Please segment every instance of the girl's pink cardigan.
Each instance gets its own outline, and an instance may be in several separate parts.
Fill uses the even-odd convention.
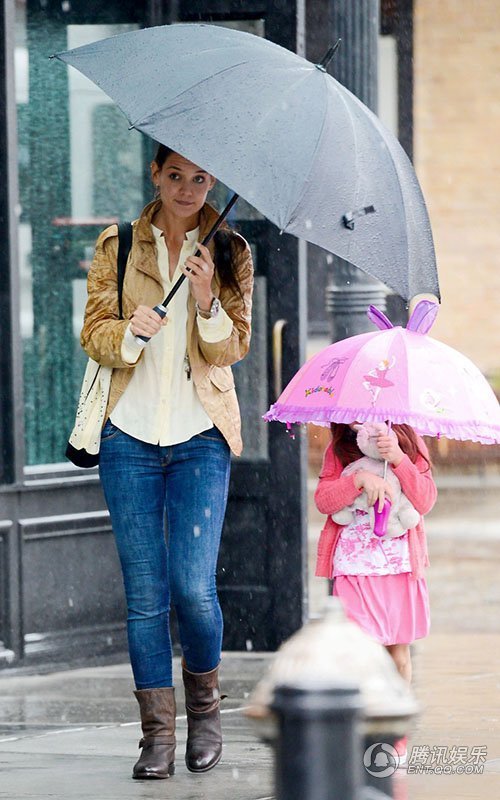
[[[315,503],[321,513],[329,515],[320,536],[317,555],[316,576],[331,578],[333,570],[333,556],[342,527],[333,521],[330,515],[343,508],[352,504],[360,492],[355,485],[353,475],[341,476],[343,468],[330,443],[325,452],[323,464],[315,494]],[[431,473],[425,460],[420,455],[414,464],[406,454],[401,462],[393,471],[400,481],[403,492],[421,515],[428,513],[434,505],[437,495],[437,490]],[[412,569],[411,575],[415,579],[422,577],[429,562],[422,517],[416,527],[409,530],[409,544],[410,562]],[[425,443],[419,437],[418,442],[421,452],[427,456],[428,452]]]

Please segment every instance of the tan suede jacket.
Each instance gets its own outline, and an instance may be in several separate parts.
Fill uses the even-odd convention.
[[[157,262],[155,240],[150,226],[151,220],[159,205],[159,201],[154,201],[145,207],[139,219],[134,224],[133,243],[126,269],[123,290],[123,320],[119,320],[117,289],[117,253],[118,247],[117,226],[113,225],[104,230],[97,240],[95,254],[88,276],[88,298],[81,338],[82,347],[90,357],[102,365],[113,368],[106,418],[108,418],[132,376],[133,367],[124,363],[121,357],[121,344],[130,317],[137,306],[143,304],[153,307],[164,300],[164,290]],[[231,365],[244,357],[248,351],[250,342],[253,280],[253,267],[250,249],[245,240],[241,239],[243,246],[235,268],[242,296],[227,288],[219,286],[216,274],[212,284],[213,293],[220,299],[222,306],[233,322],[233,331],[227,339],[216,343],[206,343],[199,337],[194,298],[190,295],[188,303],[187,341],[193,379],[201,402],[208,415],[224,436],[235,455],[240,455],[242,450],[240,413],[234,385]],[[217,212],[206,203],[201,212],[199,237],[201,242],[217,218]],[[209,247],[213,256],[213,242]]]

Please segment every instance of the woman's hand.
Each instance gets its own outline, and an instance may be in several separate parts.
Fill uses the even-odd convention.
[[[130,326],[132,333],[136,336],[144,336],[150,338],[158,333],[162,327],[168,323],[168,317],[161,318],[153,309],[148,306],[141,305],[136,308],[130,319]]]
[[[381,457],[386,460],[394,466],[398,466],[401,462],[404,456],[404,453],[400,447],[397,438],[398,437],[382,434],[377,435],[377,447]]]
[[[190,256],[181,268],[182,273],[190,280],[192,294],[199,307],[203,311],[210,311],[211,302],[214,297],[211,286],[215,268],[213,261],[208,248],[197,242],[197,246],[201,254],[200,256]]]
[[[354,483],[358,489],[363,489],[367,495],[368,507],[374,506],[377,501],[379,513],[383,508],[386,495],[392,503],[393,496],[392,487],[381,477],[364,470],[360,470],[354,474]]]

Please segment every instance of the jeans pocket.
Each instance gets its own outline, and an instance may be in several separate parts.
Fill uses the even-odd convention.
[[[109,418],[108,418],[102,430],[101,435],[101,442],[106,441],[114,437],[121,432],[119,428],[114,425]]]

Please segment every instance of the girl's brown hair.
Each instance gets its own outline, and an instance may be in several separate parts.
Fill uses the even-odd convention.
[[[351,429],[349,425],[338,423],[331,423],[332,448],[335,454],[339,459],[343,467],[355,460],[363,456],[356,442],[356,432]],[[391,427],[395,432],[398,438],[399,445],[404,453],[407,454],[411,461],[415,463],[418,456],[422,457],[427,463],[429,471],[432,466],[430,459],[420,450],[415,432],[409,425],[403,424],[398,425],[396,424]]]
[[[214,243],[214,262],[219,280],[221,286],[232,290],[242,298],[242,294],[235,268],[235,263],[245,246],[243,240],[239,237],[226,225],[218,230],[213,239]],[[154,160],[160,169],[161,169],[169,156],[176,151],[162,144],[159,144]]]

